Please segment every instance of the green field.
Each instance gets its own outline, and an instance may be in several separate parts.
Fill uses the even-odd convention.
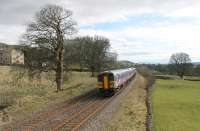
[[[200,81],[177,80],[165,79],[166,80],[160,79],[159,78],[156,82],[155,87],[152,94],[153,116],[153,130],[156,131],[200,131]]]

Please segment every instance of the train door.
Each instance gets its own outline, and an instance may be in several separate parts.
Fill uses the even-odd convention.
[[[107,74],[106,73],[103,77],[103,87],[104,89],[108,89],[109,87],[109,78]]]

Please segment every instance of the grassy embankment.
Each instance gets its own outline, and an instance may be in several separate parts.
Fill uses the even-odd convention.
[[[146,131],[146,125],[147,109],[146,105],[147,91],[147,87],[151,87],[154,82],[154,77],[152,73],[147,68],[143,67],[137,69],[140,74],[138,73],[136,76],[131,89],[127,96],[125,96],[125,98],[121,100],[120,99],[120,104],[119,108],[115,114],[114,114],[112,119],[108,124],[103,130],[106,131]]]
[[[186,80],[170,79],[157,79],[156,84],[156,85],[152,94],[153,112],[153,130],[156,131],[200,131],[200,82],[200,78],[185,77]]]
[[[52,72],[42,74],[42,78],[41,81],[37,80],[37,79],[30,82],[27,77],[17,81],[15,79],[19,74],[15,72],[10,73],[11,68],[9,67],[0,67],[0,125],[3,124],[2,121],[8,121],[4,118],[5,112],[10,118],[10,120],[16,120],[31,116],[31,114],[43,108],[45,108],[46,105],[60,102],[64,101],[69,98],[76,96],[88,91],[89,90],[96,87],[96,78],[91,78],[89,73],[72,72],[68,74],[68,80],[65,80],[64,83],[63,88],[64,90],[58,93],[56,91],[56,86],[54,82],[53,83],[54,77],[54,73]]]

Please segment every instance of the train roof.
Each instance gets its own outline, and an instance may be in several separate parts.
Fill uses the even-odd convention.
[[[132,70],[135,70],[135,68],[128,68],[124,69],[112,70],[102,72],[101,74],[104,73],[113,73],[114,75],[123,73],[124,72]]]

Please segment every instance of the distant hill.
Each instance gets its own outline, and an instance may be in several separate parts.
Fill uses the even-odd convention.
[[[120,60],[122,61],[118,61],[117,64],[119,68],[123,68],[134,67],[136,64],[130,61],[124,60]]]
[[[191,64],[196,65],[200,65],[200,62],[194,62]]]

